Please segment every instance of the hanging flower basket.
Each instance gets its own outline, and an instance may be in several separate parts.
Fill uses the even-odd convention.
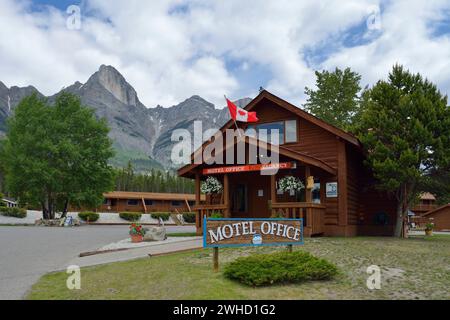
[[[288,192],[291,194],[297,192],[295,191],[300,191],[304,189],[305,187],[301,180],[299,178],[292,176],[285,176],[278,181],[278,189],[284,192]]]
[[[217,178],[210,176],[206,178],[206,180],[201,183],[201,192],[207,195],[216,194],[222,192],[223,188],[222,184],[220,182]]]

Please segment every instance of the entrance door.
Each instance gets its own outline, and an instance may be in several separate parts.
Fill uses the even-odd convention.
[[[263,184],[255,184],[251,189],[250,202],[251,200],[250,211],[250,215],[255,218],[268,218],[270,215],[269,211],[268,202],[270,197],[269,192],[269,188]]]
[[[242,217],[248,217],[248,190],[247,185],[243,184],[237,184],[233,189],[231,208],[232,216],[241,218]]]

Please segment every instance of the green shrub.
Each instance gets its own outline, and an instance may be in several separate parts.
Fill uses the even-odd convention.
[[[78,218],[79,216],[80,220],[85,221],[94,222],[98,220],[100,216],[99,215],[98,213],[92,212],[80,212],[78,215]]]
[[[196,213],[194,212],[187,212],[183,213],[183,218],[186,223],[195,223],[196,221]]]
[[[21,218],[21,219],[26,218],[27,214],[27,212],[25,209],[17,207],[0,207],[0,211],[1,215],[10,217]]]
[[[0,200],[0,207],[6,207],[6,203],[4,201]]]
[[[291,253],[285,252],[270,254],[253,255],[248,257],[239,258],[225,266],[224,274],[227,278],[238,281],[244,284],[252,286],[261,286],[279,283],[295,283],[312,280],[327,280],[333,278],[337,273],[337,267],[325,260],[317,258],[306,252],[300,251]]]
[[[119,213],[120,218],[124,219],[125,220],[133,222],[138,221],[141,219],[142,214],[138,212],[123,212]]]
[[[219,211],[214,211],[210,216],[210,218],[215,218],[217,219],[222,218],[224,217],[222,213]]]
[[[166,212],[154,212],[150,214],[153,219],[159,220],[160,217],[163,221],[168,221],[170,217],[170,213]]]

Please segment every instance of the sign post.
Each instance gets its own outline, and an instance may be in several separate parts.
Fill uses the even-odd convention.
[[[293,251],[293,245],[303,245],[303,219],[287,219],[269,218],[265,219],[251,218],[208,218],[204,217],[203,224],[203,248],[213,248],[213,268],[214,272],[218,272],[219,268],[219,248],[224,247],[238,247],[251,246],[255,247],[262,246],[287,246],[289,252]]]
[[[214,247],[213,250],[213,258],[214,272],[218,272],[219,270],[219,249],[218,247]]]

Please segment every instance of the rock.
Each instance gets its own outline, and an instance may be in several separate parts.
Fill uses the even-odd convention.
[[[146,233],[143,238],[143,241],[147,242],[154,241],[162,241],[167,239],[166,233],[166,229],[163,227],[153,227],[146,229]]]

